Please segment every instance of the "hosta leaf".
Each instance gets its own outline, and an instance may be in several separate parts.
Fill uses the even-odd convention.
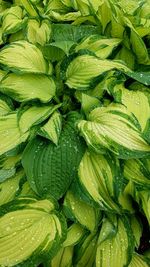
[[[88,145],[98,152],[101,153],[107,150],[107,149],[111,151],[116,154],[120,158],[133,158],[133,157],[137,158],[150,155],[150,145],[142,138],[142,134],[139,128],[138,124],[135,120],[132,114],[127,110],[125,106],[117,104],[112,104],[107,107],[103,107],[97,108],[92,111],[89,116],[89,121],[82,120],[78,123],[78,127],[82,136],[84,137]]]
[[[3,116],[0,117],[0,126],[1,124],[0,133],[1,138],[0,141],[0,155],[1,155],[13,149],[19,145],[26,140],[29,134],[27,131],[25,134],[21,134],[21,133],[18,126],[17,119],[17,114],[15,113],[11,113],[13,114],[10,114]]]
[[[38,99],[42,102],[46,102],[50,101],[55,94],[55,91],[56,87],[54,82],[52,78],[47,77],[46,75],[32,74],[28,74],[18,75],[14,73],[10,73],[1,81],[0,86],[0,91],[5,94],[11,97],[17,101],[22,102],[34,99]]]
[[[50,43],[50,45],[61,49],[67,56],[69,55],[69,51],[71,47],[75,44],[73,41],[60,41],[56,42]]]
[[[76,42],[82,38],[85,37],[92,35],[90,34],[95,34],[99,33],[99,27],[90,25],[84,25],[78,26],[67,24],[54,24],[52,25],[53,39],[56,41],[67,41],[65,40]]]
[[[59,139],[58,145],[57,146],[51,142],[40,138],[37,138],[30,142],[25,149],[22,161],[27,177],[32,189],[36,192],[42,196],[44,194],[52,195],[53,197],[57,199],[61,198],[68,188],[71,182],[77,175],[77,170],[85,148],[85,145],[83,141],[78,135],[74,128],[73,124],[69,122],[65,123]]]
[[[59,114],[56,110],[56,112],[54,112],[48,121],[45,125],[41,127],[38,133],[42,136],[47,138],[53,142],[53,143],[57,145],[58,143],[59,138],[61,133],[62,125],[62,119],[60,113]]]
[[[136,159],[131,159],[126,161],[125,160],[124,169],[124,174],[125,178],[132,181],[136,184],[141,186],[142,187],[146,188],[150,188],[150,159],[142,159],[144,160]]]
[[[40,123],[49,117],[60,105],[59,104],[57,105],[52,105],[38,106],[34,106],[28,107],[30,106],[23,106],[25,107],[21,109],[18,114],[19,127],[21,132],[24,133],[28,131],[31,127]]]
[[[115,61],[111,61],[106,59],[102,60],[90,55],[83,55],[76,57],[69,65],[66,72],[66,83],[70,88],[79,89],[88,89],[93,80],[93,79],[102,74],[113,69],[118,69],[123,71],[124,72],[130,72],[130,71],[126,66],[119,62]]]
[[[104,267],[108,266],[112,267],[116,266],[117,267],[121,267],[128,266],[127,263],[129,263],[129,259],[131,258],[131,254],[130,256],[131,251],[129,249],[131,240],[129,234],[132,234],[127,231],[128,230],[125,226],[121,219],[118,219],[118,223],[117,230],[116,234],[113,236],[109,236],[104,240],[102,242],[98,241],[98,245],[96,255],[96,267]],[[102,233],[100,231],[100,238]]]
[[[21,158],[21,154],[19,154],[15,156],[6,157],[8,156],[5,157],[5,156],[0,158],[0,182],[2,182],[14,175],[16,171],[16,166],[19,165],[20,160]]]
[[[75,51],[77,52],[82,49],[87,49],[95,53],[95,55],[101,59],[105,59],[112,53],[113,49],[119,45],[121,41],[121,40],[116,38],[112,38],[108,39],[98,35],[92,35],[87,38],[85,38],[76,46]]]
[[[130,264],[129,263],[129,267],[148,267],[149,265],[146,261],[142,256],[143,255],[140,255],[136,253],[134,253]]]
[[[41,23],[41,24],[37,21],[39,20],[31,19],[29,21],[28,19],[27,30],[27,37],[28,41],[34,44],[39,44],[43,46],[45,44],[49,42],[51,35],[51,26],[48,20],[43,20]]]
[[[24,176],[24,172],[25,171],[21,170],[19,171],[12,177],[1,183],[0,181],[0,206],[11,201],[15,198],[16,194],[19,189],[19,184],[21,180]]]
[[[64,241],[63,246],[65,247],[74,245],[78,243],[85,234],[86,233],[86,229],[84,229],[81,225],[77,223],[74,223],[68,228],[66,240]]]
[[[44,59],[41,51],[34,45],[27,42],[28,41],[20,40],[22,41],[17,41],[9,45],[4,47],[0,52],[0,63],[6,68],[18,73],[47,73],[51,74],[52,70],[52,66],[50,64],[48,67],[48,64]]]
[[[27,205],[24,207],[22,206],[20,210],[18,210],[19,206],[13,207],[13,211],[9,211],[0,218],[0,227],[1,231],[0,238],[0,264],[3,265],[12,266],[24,263],[24,266],[30,266],[30,259],[34,265],[41,263],[41,258],[44,254],[45,259],[47,258],[46,254],[54,253],[54,251],[60,243],[64,234],[63,231],[65,231],[64,223],[56,214],[51,212],[51,206],[46,204],[47,208],[45,210],[45,201],[51,203],[50,201],[46,200],[44,201],[38,201],[33,204],[35,205]],[[38,207],[38,203],[41,205]]]
[[[74,260],[75,266],[79,267],[80,266],[85,267],[89,267],[93,266],[93,265],[95,261],[96,250],[97,244],[98,235],[94,233],[91,233],[78,244],[77,245],[75,248],[74,256]]]
[[[119,211],[119,207],[117,205],[114,201],[115,193],[118,194],[118,193],[115,188],[115,181],[116,183],[116,188],[118,185],[118,190],[120,190],[121,184],[121,178],[119,184],[119,163],[114,157],[101,155],[91,152],[86,151],[80,163],[78,172],[80,184],[82,188],[88,192],[88,193],[93,199],[96,202],[100,205],[101,209],[108,210],[113,210],[118,212]],[[113,166],[112,164],[113,161]]]
[[[38,14],[34,6],[33,5],[31,0],[21,0],[21,3],[25,9],[31,17],[36,17]]]
[[[92,232],[93,231],[96,229],[97,229],[99,220],[101,216],[100,217],[100,213],[99,209],[95,208],[92,207],[83,201],[78,198],[74,193],[68,190],[68,191],[65,197],[64,204],[64,210],[66,210],[66,216],[67,214],[67,213],[72,214],[73,219],[76,221],[76,220],[82,225]]]
[[[45,266],[45,265],[43,266],[48,267],[48,266],[55,267],[57,266],[62,267],[70,267],[72,266],[73,254],[73,246],[67,246],[69,247],[64,247],[60,249],[56,255],[49,264]]]
[[[2,99],[0,99],[0,116],[4,115],[12,111],[10,107],[6,101]]]
[[[24,26],[27,20],[27,18],[25,19],[23,19],[23,12],[22,8],[18,6],[15,6],[8,9],[7,10],[4,15],[3,18],[2,28],[3,32],[4,35],[17,32],[18,31]]]

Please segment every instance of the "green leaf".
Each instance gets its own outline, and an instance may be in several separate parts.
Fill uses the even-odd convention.
[[[38,138],[35,139],[28,144],[24,152],[22,162],[24,168],[29,182],[33,190],[42,196],[45,194],[50,195],[57,199],[61,198],[64,194],[68,188],[73,179],[75,179],[77,175],[77,170],[85,149],[85,145],[82,139],[78,135],[72,123],[68,121],[69,122],[65,123],[60,136],[59,141],[57,146],[51,142],[44,139]]]
[[[85,139],[88,145],[93,149],[99,153],[103,153],[108,150],[112,151],[117,157],[122,158],[138,158],[150,155],[150,147],[148,143],[142,138],[142,134],[140,128],[139,130],[139,125],[132,114],[127,110],[125,106],[117,104],[111,104],[111,105],[94,109],[89,115],[89,121],[81,120],[78,124],[78,128],[81,134]]]
[[[18,75],[14,73],[11,73],[4,77],[4,78],[0,83],[0,91],[5,94],[11,97],[15,100],[19,102],[29,101],[30,100],[34,99],[38,99],[42,102],[46,102],[50,101],[55,94],[56,87],[54,81],[51,77],[47,77],[46,75],[32,74],[26,74]]]
[[[75,44],[73,41],[58,41],[56,42],[50,43],[51,46],[57,47],[61,49],[67,56],[69,55],[69,51],[71,47]]]
[[[99,27],[97,26],[87,25],[83,25],[79,26],[67,24],[52,24],[53,39],[56,41],[72,41],[76,43],[79,40],[84,37],[91,36],[89,35],[93,34],[99,33]]]
[[[13,70],[14,72],[21,73],[38,73],[51,74],[52,70],[52,66],[45,61],[41,51],[35,45],[31,44],[26,41],[22,40],[23,41],[18,41],[10,44],[10,45],[4,47],[0,52],[0,63],[7,69]]]

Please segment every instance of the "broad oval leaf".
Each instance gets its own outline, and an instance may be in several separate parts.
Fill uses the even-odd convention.
[[[44,200],[42,201],[37,201],[34,203],[23,206],[23,202],[21,207],[15,205],[15,201],[11,203],[12,207],[12,211],[7,212],[7,213],[0,217],[0,266],[15,266],[22,263],[26,263],[26,266],[30,266],[31,260],[34,265],[41,263],[40,257],[45,256],[45,258],[48,258],[50,253],[54,253],[54,251],[61,242],[64,235],[65,227],[64,221],[60,215],[61,221],[59,218],[54,212],[51,212],[51,202],[48,200]],[[45,201],[49,202],[49,206],[46,202]],[[47,208],[45,210],[45,203]],[[45,255],[48,254],[48,256]]]
[[[0,51],[0,63],[6,68],[18,73],[36,73],[51,74],[52,70],[52,66],[49,62],[49,67],[48,64],[44,58],[42,53],[39,48],[38,48],[34,45],[27,42],[28,41],[20,40],[22,41],[17,41],[6,46]]]
[[[28,101],[34,99],[38,99],[42,102],[46,102],[50,101],[55,94],[56,86],[52,78],[45,76],[47,75],[32,74],[28,74],[18,75],[14,73],[9,73],[0,83],[0,91],[5,94],[9,96],[15,100],[21,102]]]
[[[77,170],[85,149],[85,145],[84,141],[78,135],[72,124],[68,122],[64,126],[60,136],[59,141],[57,146],[51,142],[47,140],[38,137],[36,138],[28,144],[24,152],[22,162],[24,168],[29,182],[33,190],[43,197],[43,194],[51,195],[55,198],[58,199],[62,197],[68,188],[73,179],[77,177]]]

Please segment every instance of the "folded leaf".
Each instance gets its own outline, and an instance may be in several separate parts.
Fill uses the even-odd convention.
[[[142,159],[144,160],[136,159],[132,159],[125,161],[124,168],[124,175],[126,179],[130,180],[135,183],[135,184],[140,186],[140,188],[146,189],[150,188],[150,159]]]
[[[116,234],[113,236],[109,236],[105,239],[102,241],[98,240],[98,244],[96,255],[96,267],[105,267],[107,266],[112,267],[116,266],[117,267],[121,267],[128,266],[129,261],[131,257],[129,248],[130,246],[130,238],[129,234],[130,234],[127,230],[127,229],[121,219],[118,219],[118,223],[117,230]],[[102,233],[100,231],[100,238]]]
[[[62,125],[62,119],[60,113],[59,114],[56,110],[56,112],[54,112],[48,121],[45,125],[41,127],[38,133],[42,136],[49,139],[50,140],[55,144],[57,145],[58,143],[59,138],[61,133]]]
[[[150,155],[150,145],[142,138],[142,134],[139,128],[139,126],[133,115],[127,110],[125,106],[117,104],[112,104],[107,107],[103,107],[94,109],[89,115],[89,120],[87,121],[83,120],[78,123],[78,127],[82,136],[84,137],[88,145],[96,151],[100,153],[104,153],[107,149],[111,151],[120,158],[138,158]]]
[[[2,28],[3,32],[4,35],[14,33],[22,29],[25,24],[27,20],[27,18],[23,19],[23,12],[22,8],[18,6],[15,6],[8,9],[7,10],[4,15],[3,18]]]
[[[38,106],[34,106],[28,107],[30,106],[24,106],[24,108],[20,109],[20,111],[18,113],[18,118],[20,131],[23,133],[27,132],[31,127],[40,123],[49,117],[60,105],[59,104],[57,105],[52,105]]]
[[[95,53],[95,55],[101,59],[105,59],[112,53],[113,49],[117,47],[120,44],[121,40],[116,38],[112,38],[108,39],[98,35],[92,35],[87,38],[85,38],[76,46],[75,51],[77,52],[82,49],[86,49]]]
[[[86,151],[80,163],[78,172],[80,185],[83,189],[87,191],[88,193],[93,199],[95,201],[100,205],[101,209],[108,210],[112,210],[119,213],[120,209],[114,201],[115,196],[117,195],[121,188],[121,177],[119,182],[119,162],[112,156],[105,156],[91,152]],[[117,190],[114,188],[118,186]],[[113,161],[113,166],[112,164]]]
[[[106,60],[102,60],[93,56],[89,55],[82,55],[77,57],[69,64],[69,65],[66,72],[66,83],[70,88],[79,89],[88,89],[94,78],[95,78],[100,75],[101,75],[105,72],[109,71],[113,69],[117,69],[122,71],[125,72],[130,72],[130,69],[129,69],[123,64],[117,61],[113,61],[105,59]]]
[[[38,20],[33,19],[29,19],[28,21],[27,28],[27,38],[30,43],[43,45],[49,42],[51,35],[51,26],[48,20],[44,20],[40,23],[39,24]]]

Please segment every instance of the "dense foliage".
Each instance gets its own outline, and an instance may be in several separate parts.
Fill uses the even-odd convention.
[[[39,266],[50,267],[144,267],[150,266],[149,234],[150,215],[150,86],[150,0],[18,0],[6,1],[0,0],[0,144],[0,267],[35,267]]]

